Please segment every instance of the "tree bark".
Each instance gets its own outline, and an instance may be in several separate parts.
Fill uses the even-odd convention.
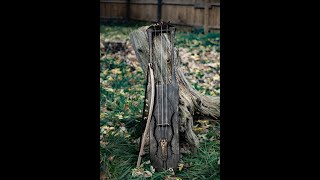
[[[207,96],[200,93],[188,82],[180,68],[181,60],[177,49],[175,47],[174,64],[177,67],[176,72],[176,77],[179,88],[179,120],[180,146],[189,146],[191,151],[195,151],[199,144],[199,139],[193,131],[193,116],[200,115],[216,119],[220,116],[220,97]],[[158,81],[166,82],[171,79],[171,48],[170,35],[169,37],[164,33],[161,41],[159,36],[154,38],[154,41],[153,63],[155,67],[166,67],[167,69],[162,72],[158,71],[155,72],[155,79]],[[149,59],[149,53],[148,36],[146,30],[149,26],[144,26],[130,33],[130,41],[136,54],[138,60],[145,74],[147,74]],[[148,97],[150,97],[151,86],[149,81],[149,85],[147,89]]]

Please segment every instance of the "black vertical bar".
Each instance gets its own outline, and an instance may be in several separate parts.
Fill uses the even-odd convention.
[[[161,18],[161,10],[162,4],[162,0],[158,0],[158,4],[157,13],[157,21],[160,22]]]
[[[127,0],[127,12],[126,16],[127,20],[130,20],[130,0]]]

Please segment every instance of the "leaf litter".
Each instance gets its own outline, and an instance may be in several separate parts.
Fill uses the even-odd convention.
[[[100,33],[100,53],[100,80],[101,102],[100,101],[101,136],[121,136],[138,145],[138,136],[133,134],[139,127],[141,119],[144,94],[144,86],[145,81],[143,73],[132,46],[129,41],[128,35],[133,29],[124,29],[125,32],[118,35],[112,35],[120,32],[112,32],[112,28],[108,28],[105,33]],[[220,96],[220,50],[219,37],[209,38],[205,39],[204,35],[191,35],[187,33],[178,33],[176,37],[177,45],[181,59],[181,70],[192,85],[199,91],[207,95]],[[194,130],[201,142],[212,141],[220,141],[220,135],[219,124],[206,120],[198,120],[194,126]],[[131,177],[143,177],[145,178],[152,177],[155,172],[149,161],[145,161],[140,168],[132,168]],[[104,45],[105,42],[110,41],[110,36],[112,41],[115,40],[124,42],[124,48],[116,52],[109,51]],[[178,172],[183,171],[190,167],[192,163],[180,163],[178,167]],[[107,146],[108,144],[107,137],[100,141],[100,145]],[[174,178],[178,179],[181,177],[175,177],[174,172],[164,177],[167,179]],[[112,161],[116,156],[109,156],[107,159]],[[220,157],[217,163],[220,164]]]

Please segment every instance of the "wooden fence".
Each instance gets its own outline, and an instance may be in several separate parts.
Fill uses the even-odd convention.
[[[216,30],[220,30],[220,0],[100,0],[100,19],[127,19],[148,21],[153,22],[161,20],[166,21],[170,21],[172,24],[179,25],[195,27],[204,27],[206,32],[210,29]]]

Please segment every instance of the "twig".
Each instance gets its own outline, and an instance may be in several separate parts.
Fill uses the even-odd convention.
[[[150,123],[153,110],[154,102],[154,95],[155,91],[154,82],[154,75],[153,70],[150,63],[149,62],[149,67],[151,83],[152,88],[151,89],[151,97],[150,108],[146,125],[145,131],[144,131],[142,139],[141,144],[140,150],[137,163],[137,168],[140,167],[141,159],[141,158],[143,151],[145,143],[145,140],[150,127]]]

